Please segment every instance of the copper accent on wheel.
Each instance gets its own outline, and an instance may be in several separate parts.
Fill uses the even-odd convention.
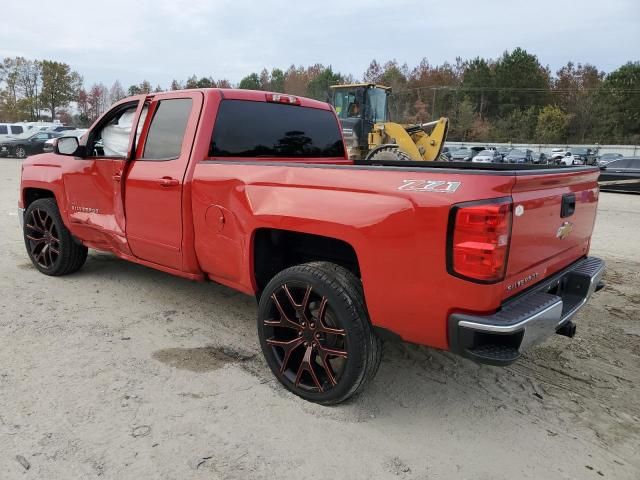
[[[58,259],[60,254],[60,242],[59,235],[54,220],[45,210],[37,209],[33,209],[30,214],[25,220],[25,237],[28,242],[28,247],[34,261],[42,268],[47,269],[52,268]]]
[[[321,296],[313,290],[312,286],[296,282],[286,282],[270,296],[270,317],[264,321],[266,344],[272,348],[274,356],[279,367],[279,373],[291,382],[297,388],[310,392],[326,392],[338,384],[345,367],[348,354],[346,331],[339,325],[326,296]]]

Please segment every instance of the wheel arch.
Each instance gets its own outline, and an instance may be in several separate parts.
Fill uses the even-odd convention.
[[[44,188],[36,187],[25,187],[22,191],[22,197],[23,207],[26,211],[30,204],[39,199],[44,198],[55,198],[57,203],[58,201],[55,194],[53,190]]]
[[[328,261],[344,267],[356,276],[361,277],[360,265],[356,251],[352,244],[344,240],[338,238],[291,230],[266,227],[262,227],[255,230],[252,235],[251,250],[252,265],[251,267],[252,281],[255,287],[256,295],[259,299],[263,289],[276,274],[288,267],[313,261]]]

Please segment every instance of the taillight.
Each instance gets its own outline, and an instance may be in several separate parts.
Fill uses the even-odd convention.
[[[511,235],[512,205],[510,199],[501,199],[487,203],[480,203],[476,202],[456,205],[452,208],[448,233],[447,268],[451,274],[482,283],[495,283],[504,279],[506,270]]]
[[[291,95],[269,93],[265,95],[268,102],[281,103],[293,105],[300,105],[301,103],[299,98]]]

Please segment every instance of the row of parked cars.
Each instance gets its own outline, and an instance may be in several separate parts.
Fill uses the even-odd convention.
[[[86,132],[86,129],[77,129],[77,127],[52,124],[37,124],[32,123],[18,124],[6,124],[0,123],[0,157],[8,157],[25,158],[28,156],[40,153],[53,151],[53,143],[54,139],[62,136],[74,136],[79,137]]]
[[[633,193],[640,193],[640,157],[626,157],[619,153],[609,153],[598,155],[595,149],[584,147],[577,147],[564,149],[554,148],[549,155],[542,153],[535,153],[529,149],[525,149],[502,147],[475,146],[471,147],[444,147],[443,154],[450,161],[462,161],[480,163],[550,164],[561,166],[586,165],[596,165],[600,167],[601,173],[599,179],[601,191],[609,191]]]
[[[443,153],[450,161],[468,161],[476,163],[501,163],[530,164],[552,164],[568,166],[575,165],[597,165],[597,155],[594,149],[584,147],[567,149],[554,148],[549,155],[543,152],[535,152],[529,149],[523,148],[481,146],[465,147],[448,147],[444,146]]]

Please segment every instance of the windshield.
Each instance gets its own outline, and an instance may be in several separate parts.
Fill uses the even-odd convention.
[[[572,148],[572,153],[575,154],[585,154],[587,153],[587,149],[585,148],[574,148],[573,150]]]
[[[478,156],[493,156],[493,151],[489,150],[483,150],[479,152]]]
[[[525,152],[520,150],[513,150],[509,152],[508,156],[512,157],[513,156],[525,156]]]
[[[387,94],[383,89],[377,88],[370,88],[367,93],[367,108],[365,111],[365,117],[374,122],[384,122],[386,119],[386,100]]]

